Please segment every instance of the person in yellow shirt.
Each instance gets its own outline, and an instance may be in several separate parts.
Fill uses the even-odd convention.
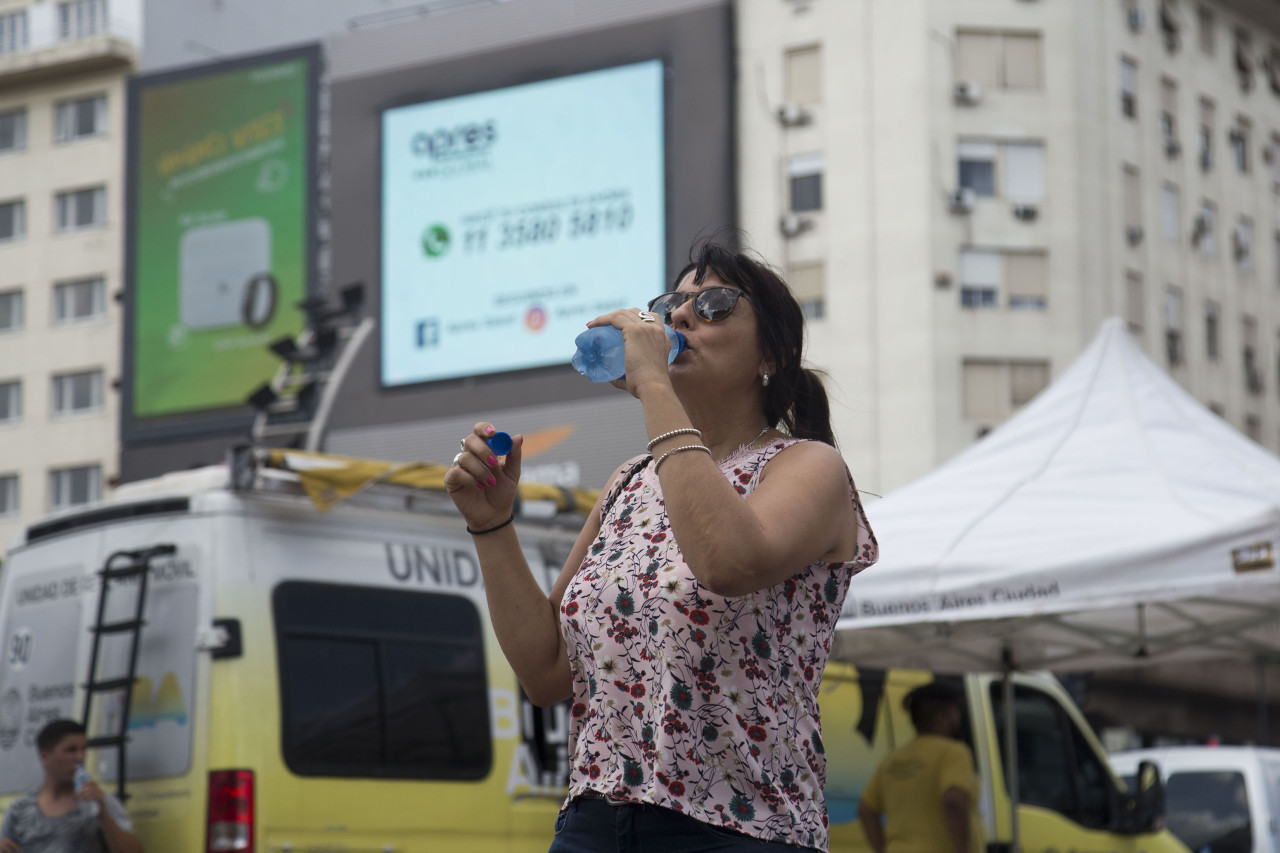
[[[983,853],[983,826],[977,812],[979,785],[971,749],[960,740],[963,722],[962,697],[956,689],[934,681],[909,692],[904,701],[918,737],[889,754],[879,766],[863,794],[859,807],[859,819],[874,853]]]

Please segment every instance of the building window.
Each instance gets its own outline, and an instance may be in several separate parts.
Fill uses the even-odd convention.
[[[1046,308],[1048,291],[1048,268],[1047,255],[1042,252],[1010,252],[1002,255],[1004,288],[1008,294],[1008,305],[1009,309],[1040,310]]]
[[[791,291],[799,303],[806,317],[812,319],[821,319],[825,312],[826,272],[825,263],[818,263],[795,265],[789,270],[789,283]]]
[[[107,101],[104,95],[57,103],[55,115],[55,142],[66,143],[79,139],[105,134],[107,129],[107,119],[106,115]]]
[[[1180,200],[1180,192],[1177,186],[1170,184],[1164,184],[1161,191],[1161,223],[1163,235],[1169,243],[1180,243],[1181,227]]]
[[[1211,360],[1217,360],[1220,356],[1220,338],[1219,334],[1220,326],[1220,307],[1216,301],[1207,300],[1205,306],[1205,328],[1206,356]]]
[[[1249,152],[1252,130],[1251,122],[1241,117],[1236,126],[1230,131],[1229,138],[1235,162],[1239,171],[1244,174],[1249,174],[1251,167]]]
[[[960,142],[958,146],[958,158],[959,186],[972,190],[979,197],[995,197],[995,173],[998,147],[995,143],[981,142]]]
[[[107,0],[71,0],[58,3],[59,39],[68,40],[84,38],[105,32],[107,25]]]
[[[1270,137],[1267,147],[1264,152],[1264,159],[1267,163],[1272,184],[1271,188],[1274,193],[1280,194],[1280,134],[1273,133]],[[1280,65],[1280,58],[1276,61]]]
[[[52,381],[53,413],[59,415],[97,411],[103,406],[103,372],[99,370],[81,372],[54,376]]]
[[[85,466],[54,470],[50,472],[50,508],[56,510],[91,503],[101,499],[101,470],[99,465]]]
[[[1174,367],[1181,365],[1184,361],[1183,338],[1183,295],[1181,289],[1170,285],[1165,292],[1165,325],[1166,359],[1169,366]]]
[[[13,200],[6,202],[0,202],[0,242],[19,239],[25,235],[25,202],[21,200]]]
[[[1042,201],[1044,196],[1044,146],[1039,143],[992,142],[971,140],[961,142],[957,145],[959,186],[972,190],[977,197],[994,197],[998,195],[1012,201],[1034,203]]]
[[[20,380],[0,381],[0,423],[12,423],[22,420],[22,384]]]
[[[957,33],[956,48],[956,82],[976,84],[987,89],[1041,89],[1043,85],[1043,60],[1042,37],[1037,33],[986,32],[961,31]]]
[[[25,50],[28,46],[28,37],[27,14],[26,9],[0,14],[0,55]]]
[[[1122,202],[1124,222],[1130,243],[1136,245],[1141,238],[1143,221],[1141,199],[1141,183],[1139,170],[1136,166],[1125,164],[1122,171]]]
[[[822,102],[822,52],[820,46],[814,45],[787,51],[785,56],[787,101],[791,103],[804,104],[816,104]]]
[[[92,319],[105,314],[105,281],[101,277],[90,279],[60,283],[54,286],[54,322],[60,324]]]
[[[963,363],[964,417],[969,420],[990,421],[1003,420],[1031,399],[1049,384],[1049,362],[1039,360],[1024,360],[1010,361],[967,359]]]
[[[1127,118],[1135,118],[1137,114],[1137,64],[1134,60],[1122,57],[1120,69],[1121,103],[1122,115]]]
[[[1215,114],[1216,110],[1213,101],[1201,98],[1200,107],[1199,149],[1198,150],[1199,162],[1202,171],[1208,172],[1212,169],[1214,160],[1213,137],[1213,130],[1215,123]]]
[[[1000,254],[993,250],[962,250],[959,263],[962,307],[972,309],[993,309],[999,307],[999,289],[1001,274]]]
[[[19,109],[0,113],[0,152],[6,152],[22,150],[26,148],[27,140],[27,114],[25,109]]]
[[[1247,217],[1241,217],[1237,223],[1232,236],[1233,250],[1233,255],[1236,263],[1242,271],[1252,271],[1254,267],[1252,249],[1254,228],[1252,220]]]
[[[1276,277],[1275,282],[1278,287],[1280,287],[1280,231],[1278,231],[1273,235],[1274,245],[1274,250]]]
[[[0,516],[9,516],[17,514],[20,510],[19,475],[15,474],[0,475]]]
[[[4,292],[0,292],[0,333],[18,331],[24,327],[24,294],[22,290],[11,290]]]
[[[1258,339],[1258,325],[1256,319],[1250,315],[1243,315],[1241,324],[1242,332],[1242,360],[1246,391],[1252,394],[1261,394],[1265,389],[1261,368],[1261,360],[1259,356]]]
[[[62,232],[102,226],[106,224],[106,192],[104,187],[94,187],[81,190],[64,192],[57,195],[57,231]]]
[[[1135,337],[1141,337],[1145,327],[1145,318],[1146,306],[1144,282],[1140,272],[1133,270],[1127,270],[1125,286],[1126,320],[1129,332]]]
[[[962,251],[960,257],[961,304],[964,309],[994,309],[1000,307],[1002,293],[1006,294],[1007,306],[1012,309],[1042,310],[1047,304],[1048,284],[1048,257],[1042,252],[1002,252],[990,250],[968,249]]]
[[[1208,7],[1202,5],[1198,9],[1198,39],[1201,52],[1208,57],[1213,57],[1215,53],[1215,25],[1213,13]]]
[[[456,595],[293,581],[277,585],[272,595],[279,677],[281,754],[290,771],[301,776],[364,778],[481,779],[491,773],[493,758],[483,622],[473,602]]]
[[[1202,202],[1193,225],[1192,236],[1192,244],[1202,252],[1205,257],[1216,257],[1216,205],[1207,200]]]
[[[822,182],[824,167],[824,155],[819,153],[791,156],[787,163],[790,199],[790,210],[797,213],[822,210]]]
[[[1177,156],[1180,152],[1177,130],[1177,83],[1169,78],[1161,78],[1161,112],[1160,121],[1166,156],[1171,158]]]

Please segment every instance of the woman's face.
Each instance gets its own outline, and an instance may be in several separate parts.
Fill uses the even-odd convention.
[[[739,298],[730,315],[718,322],[708,322],[695,315],[692,299],[687,300],[671,314],[672,327],[686,337],[686,348],[671,366],[672,382],[694,380],[700,384],[707,383],[707,391],[738,389],[745,392],[760,387],[760,378],[765,369],[762,351],[760,347],[755,310],[747,298]],[[728,286],[709,270],[702,282],[695,286],[693,271],[684,277],[676,291],[695,293],[710,287]]]

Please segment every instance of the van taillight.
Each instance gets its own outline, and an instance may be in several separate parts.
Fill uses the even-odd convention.
[[[222,853],[226,851],[254,851],[254,787],[252,771],[242,770],[210,771],[209,778],[207,833],[207,853]]]

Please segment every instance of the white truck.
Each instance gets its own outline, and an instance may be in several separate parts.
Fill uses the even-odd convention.
[[[1165,784],[1165,811],[1168,828],[1194,853],[1280,853],[1280,748],[1242,747],[1178,746],[1117,752],[1110,759],[1116,773],[1128,781],[1136,772],[1139,762],[1150,761],[1159,768]]]

